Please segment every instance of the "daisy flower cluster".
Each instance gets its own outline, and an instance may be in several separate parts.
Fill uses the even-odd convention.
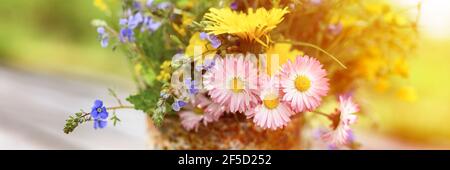
[[[131,61],[138,91],[126,98],[127,102],[121,101],[114,92],[110,91],[118,106],[106,107],[101,100],[95,101],[91,112],[81,111],[68,119],[64,130],[67,134],[81,123],[93,121],[95,130],[107,127],[108,120],[112,120],[114,124],[121,120],[116,116],[116,109],[135,109],[145,112],[154,124],[160,127],[166,122],[177,121],[184,130],[188,134],[215,132],[221,129],[214,125],[232,117],[236,118],[236,124],[240,122],[248,122],[259,131],[282,132],[297,119],[308,121],[306,114],[322,115],[331,126],[320,132],[320,139],[333,148],[353,145],[355,137],[351,127],[356,121],[360,107],[354,95],[362,86],[373,86],[380,91],[386,90],[393,76],[399,76],[404,78],[408,76],[405,52],[412,51],[415,45],[415,27],[417,21],[398,12],[394,6],[384,1],[326,0],[284,0],[280,1],[264,0],[213,0],[209,1],[191,0],[121,0],[120,15],[111,15],[115,4],[106,0],[95,0],[93,4],[106,14],[114,23],[96,19],[92,24],[96,27],[100,44],[103,48],[122,49]],[[335,109],[326,113],[325,103],[329,106],[336,105]]]

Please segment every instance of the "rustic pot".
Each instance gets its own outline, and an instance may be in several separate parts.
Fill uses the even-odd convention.
[[[161,127],[156,127],[150,119],[148,119],[148,123],[150,140],[150,145],[155,149],[193,149],[197,150],[208,149],[219,149],[223,150],[234,149],[277,150],[300,149],[300,142],[301,138],[300,133],[301,127],[303,123],[301,117],[293,117],[291,122],[287,126],[282,129],[276,130],[264,130],[256,126],[251,120],[247,119],[242,114],[229,114],[220,118],[218,122],[208,124],[207,126],[201,125],[196,132],[194,131],[188,131],[183,128],[178,117],[177,116],[167,117]]]

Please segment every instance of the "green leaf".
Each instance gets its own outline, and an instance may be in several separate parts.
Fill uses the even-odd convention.
[[[150,68],[148,68],[144,70],[143,76],[144,80],[147,85],[152,86],[154,85],[156,78],[156,74],[154,70]]]
[[[139,93],[135,95],[130,95],[126,100],[133,104],[136,110],[141,110],[147,113],[148,113],[155,107],[157,102],[159,98],[159,89],[157,88],[149,88],[145,90],[144,90]]]

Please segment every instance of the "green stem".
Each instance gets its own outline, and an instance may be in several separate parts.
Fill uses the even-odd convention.
[[[330,115],[327,114],[319,111],[315,111],[311,112],[313,113],[324,116],[328,118],[330,118]]]
[[[347,67],[334,56],[321,48],[319,46],[309,43],[305,42],[293,41],[286,40],[288,41],[282,41],[279,43],[289,43],[295,45],[309,47],[313,48],[325,54],[331,58],[335,61],[341,66],[345,69],[347,69]]]
[[[126,109],[134,109],[134,106],[118,106],[114,107],[110,107],[106,108],[107,110],[111,110]]]

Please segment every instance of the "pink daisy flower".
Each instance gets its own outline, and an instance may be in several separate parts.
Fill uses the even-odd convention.
[[[178,113],[180,117],[182,126],[189,131],[194,129],[196,132],[201,122],[205,125],[208,123],[216,121],[222,116],[225,110],[225,108],[220,106],[220,105],[213,103],[205,96],[201,94],[199,94],[195,96],[195,97],[191,102],[191,104],[187,106],[183,110]]]
[[[353,136],[352,130],[351,130],[350,126],[356,122],[357,116],[353,113],[359,112],[359,107],[353,100],[351,95],[340,95],[339,100],[340,104],[339,109],[336,109],[336,112],[329,116],[332,121],[331,131],[325,133],[322,137],[325,141],[335,146],[338,146],[348,144],[352,140]]]
[[[218,104],[226,107],[226,111],[235,113],[236,112],[244,113],[255,106],[258,102],[258,95],[257,82],[258,78],[257,73],[257,68],[253,62],[242,57],[226,57],[225,59],[217,58],[214,67],[209,70],[204,76],[204,80],[205,88],[213,101]]]
[[[282,127],[286,126],[289,121],[290,123],[290,116],[294,115],[294,112],[290,109],[289,105],[281,100],[282,95],[279,86],[279,77],[270,78],[262,78],[262,89],[260,97],[262,103],[256,106],[255,109],[247,113],[247,117],[253,117],[253,120],[256,125],[265,129],[270,129],[275,130]]]
[[[322,64],[315,59],[307,56],[302,57],[298,56],[294,62],[289,61],[282,66],[281,77],[281,81],[282,89],[285,94],[283,97],[283,100],[287,101],[295,112],[311,111],[318,107],[321,103],[322,97],[326,95],[329,89],[328,79],[326,77],[326,71],[322,68]]]

